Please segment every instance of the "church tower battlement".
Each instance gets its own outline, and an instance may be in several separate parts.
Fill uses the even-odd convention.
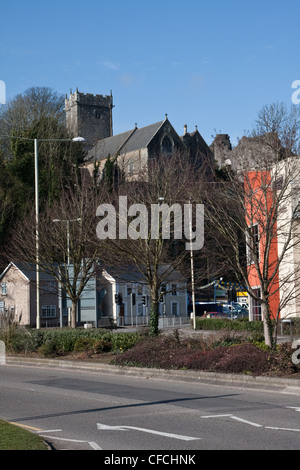
[[[69,99],[66,94],[65,101],[66,125],[71,134],[76,137],[79,136],[86,139],[85,146],[86,150],[88,150],[99,140],[104,139],[113,135],[112,124],[112,119],[113,99],[112,94],[108,95],[101,95],[85,94],[77,91],[73,94],[71,89]]]

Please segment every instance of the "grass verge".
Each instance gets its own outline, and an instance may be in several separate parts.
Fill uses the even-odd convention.
[[[16,425],[0,420],[0,450],[47,450],[47,446],[41,437]]]

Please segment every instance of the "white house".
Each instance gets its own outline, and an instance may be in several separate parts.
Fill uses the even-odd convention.
[[[122,326],[128,325],[147,324],[148,322],[150,310],[150,300],[149,289],[145,280],[142,274],[138,272],[136,268],[127,269],[125,273],[107,268],[102,271],[102,279],[101,284],[105,287],[106,295],[102,298],[101,313],[101,318],[111,318],[115,324]],[[160,317],[181,318],[188,321],[187,302],[187,292],[186,281],[179,271],[175,270],[166,276],[166,281],[161,289]],[[159,267],[161,273],[169,267]]]

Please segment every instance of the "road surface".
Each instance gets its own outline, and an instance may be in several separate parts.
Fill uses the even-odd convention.
[[[117,451],[146,450],[159,452],[174,451],[189,455],[204,450],[258,450],[263,449],[296,450],[300,448],[300,396],[295,393],[283,393],[279,391],[247,389],[238,385],[210,384],[197,380],[183,381],[175,378],[138,376],[89,370],[78,370],[55,367],[8,363],[0,366],[0,418],[24,427],[42,436],[57,449]]]

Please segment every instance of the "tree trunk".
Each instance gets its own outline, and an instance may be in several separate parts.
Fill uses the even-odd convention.
[[[77,306],[77,301],[72,300],[71,315],[71,328],[76,328],[76,322]]]
[[[270,313],[268,310],[266,303],[262,303],[261,306],[262,317],[264,328],[264,332],[265,344],[271,348],[272,348],[273,344],[272,337],[271,325],[270,318]]]
[[[149,334],[154,337],[158,336],[159,313],[159,293],[158,289],[154,286],[152,286],[151,289],[151,304],[150,308],[149,329]]]

